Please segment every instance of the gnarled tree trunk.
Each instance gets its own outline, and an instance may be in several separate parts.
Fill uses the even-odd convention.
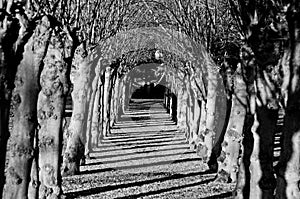
[[[92,64],[90,61],[90,56],[86,54],[86,50],[83,45],[77,47],[78,51],[74,58],[74,65],[78,68],[74,75],[73,80],[74,84],[72,94],[73,107],[73,111],[70,123],[67,131],[68,133],[67,143],[64,155],[63,156],[62,175],[73,175],[79,173],[80,162],[84,157],[86,139],[87,123],[89,107],[89,102],[91,94],[91,86],[92,80],[94,75],[91,75],[94,73]]]
[[[244,122],[246,114],[247,98],[246,85],[241,74],[241,68],[235,75],[235,79],[234,86],[235,84],[234,93],[232,99],[232,105],[230,117],[229,121],[222,145],[222,149],[220,157],[218,159],[218,179],[227,182],[236,182],[239,169],[239,165],[238,161],[243,138],[243,130]]]
[[[206,115],[206,127],[204,135],[204,147],[205,147],[207,151],[204,157],[203,158],[204,160],[208,160],[210,158],[212,151],[215,139],[216,134],[215,129],[216,123],[215,119],[216,115],[216,109],[217,87],[218,83],[217,78],[217,74],[216,76],[217,71],[215,71],[212,61],[208,64],[208,76],[207,91],[206,106],[207,110]]]
[[[9,131],[8,127],[9,123],[9,117],[12,91],[14,87],[14,81],[18,66],[23,57],[24,46],[28,40],[31,36],[34,28],[27,18],[24,17],[17,13],[15,9],[20,9],[19,12],[23,11],[24,2],[18,2],[19,4],[17,7],[16,2],[10,1],[11,2],[1,4],[0,7],[3,14],[1,18],[0,33],[0,101],[1,106],[0,107],[0,165],[0,198],[2,198],[3,187],[5,182],[4,172],[6,159],[6,153],[7,141],[9,137]]]
[[[69,88],[69,84],[68,80],[70,68],[68,63],[65,62],[67,56],[62,39],[53,33],[51,37],[50,42],[46,56],[44,60],[44,67],[40,77],[41,90],[39,94],[38,103],[38,122],[40,126],[40,129],[38,133],[39,159],[39,178],[40,182],[39,193],[39,198],[59,198],[61,194],[60,157],[62,141],[62,124],[65,105],[65,101]]]
[[[18,68],[13,95],[14,112],[13,127],[10,139],[9,158],[9,162],[6,177],[6,181],[4,194],[4,198],[9,199],[27,198],[32,198],[28,193],[28,188],[30,179],[31,167],[33,159],[35,154],[34,149],[34,138],[37,125],[37,104],[39,89],[38,80],[43,61],[47,50],[52,29],[51,29],[49,21],[47,17],[44,17],[39,24],[31,38],[25,46],[25,50],[23,54],[23,59]],[[34,184],[38,184],[37,180]]]
[[[91,77],[90,75],[90,79],[93,79],[92,84],[89,89],[91,89],[91,94],[89,98],[87,125],[86,132],[86,136],[85,151],[84,156],[89,159],[90,157],[90,152],[92,148],[92,132],[95,127],[95,124],[97,127],[98,121],[98,111],[99,97],[99,85],[97,85],[101,82],[100,79],[100,75],[101,69],[98,64],[98,66],[95,67],[95,73],[92,73]],[[93,66],[92,69],[94,68]]]

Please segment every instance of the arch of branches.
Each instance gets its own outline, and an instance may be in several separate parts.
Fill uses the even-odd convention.
[[[118,115],[126,110],[130,96],[126,94],[132,83],[132,79],[128,78],[128,73],[134,68],[146,63],[160,63],[169,89],[166,93],[165,104],[171,115],[177,122],[178,127],[185,133],[187,141],[195,148],[204,160],[208,160],[212,153],[214,144],[221,133],[224,124],[226,100],[225,91],[218,68],[208,54],[203,46],[196,44],[185,35],[177,31],[156,27],[154,28],[142,28],[121,32],[92,49],[85,49],[83,45],[78,48],[75,54],[74,69],[71,78],[74,86],[72,94],[73,102],[73,112],[70,124],[68,128],[69,136],[64,154],[63,171],[65,175],[72,174],[79,172],[79,164],[81,159],[88,158],[90,151],[100,143],[102,139],[109,135],[110,129],[118,119]],[[177,104],[173,103],[175,95]],[[207,136],[198,136],[203,134]]]

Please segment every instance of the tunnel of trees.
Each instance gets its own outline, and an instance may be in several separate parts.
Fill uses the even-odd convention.
[[[300,68],[300,2],[296,0],[268,0],[264,1],[224,0],[140,0],[0,0],[0,132],[0,198],[6,199],[27,198],[63,198],[62,182],[65,177],[82,174],[81,166],[90,159],[92,154],[110,134],[121,115],[128,111],[132,100],[141,98],[160,99],[172,120],[176,123],[178,132],[184,135],[191,149],[215,176],[214,180],[225,184],[234,182],[235,188],[232,194],[233,198],[253,198],[300,199]]]

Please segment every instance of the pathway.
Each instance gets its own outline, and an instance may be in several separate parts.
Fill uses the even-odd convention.
[[[231,193],[229,191],[233,189],[233,185],[228,184],[226,185],[213,182],[216,174],[206,172],[206,168],[200,161],[195,152],[190,151],[188,144],[185,141],[184,135],[177,131],[176,124],[172,121],[164,108],[161,100],[155,100],[135,100],[131,103],[128,111],[114,127],[110,136],[102,141],[100,145],[91,155],[91,159],[86,161],[86,165],[81,167],[81,175],[63,178],[63,189],[67,198],[99,198],[103,199],[122,198],[157,198],[161,199],[166,198],[186,198],[190,199],[197,198],[230,198]]]

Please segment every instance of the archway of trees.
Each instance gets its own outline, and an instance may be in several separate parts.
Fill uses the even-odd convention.
[[[100,145],[102,140],[108,137],[120,114],[125,113],[131,97],[133,84],[142,82],[132,73],[144,64],[157,64],[154,70],[157,76],[165,81],[164,105],[189,144],[211,171],[216,173],[216,180],[225,183],[236,183],[235,198],[281,198],[300,199],[299,176],[300,160],[299,139],[300,98],[299,93],[299,23],[300,3],[296,1],[256,1],[224,0],[218,2],[209,0],[199,1],[114,0],[110,1],[92,0],[46,1],[2,1],[0,3],[1,12],[0,47],[0,104],[0,198],[60,198],[63,194],[61,188],[62,176],[80,174],[80,165],[85,163],[93,149]],[[280,156],[277,162],[274,158],[274,141],[279,132]],[[71,95],[72,101],[72,117],[66,120],[66,99]],[[283,129],[278,132],[278,125]],[[283,117],[283,123],[278,123]]]

